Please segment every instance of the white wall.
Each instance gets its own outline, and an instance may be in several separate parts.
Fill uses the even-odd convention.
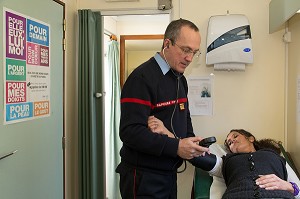
[[[186,75],[209,75],[212,71],[215,75],[214,88],[214,116],[210,117],[202,116],[193,117],[194,125],[194,130],[201,136],[216,135],[222,143],[230,128],[244,128],[254,133],[258,138],[269,137],[284,141],[284,46],[281,40],[282,32],[275,33],[271,35],[268,32],[268,5],[269,1],[254,0],[250,2],[245,0],[232,0],[228,1],[208,0],[202,0],[200,6],[197,0],[190,0],[189,3],[182,6],[181,17],[189,19],[193,21],[199,26],[202,37],[201,51],[205,53],[207,24],[210,16],[215,15],[226,14],[227,10],[233,14],[245,14],[249,19],[251,28],[252,36],[254,59],[254,63],[246,66],[246,72],[240,72],[214,71],[212,67],[205,66],[205,55],[201,57],[201,64],[194,64],[190,66],[186,72]]]
[[[188,3],[183,3],[180,11],[181,17],[189,19],[193,21],[199,26],[202,37],[202,42],[201,51],[205,52],[207,28],[209,16],[226,14],[227,10],[233,14],[244,14],[248,17],[251,27],[254,56],[254,63],[246,66],[246,72],[227,72],[213,71],[213,68],[205,66],[205,55],[201,57],[201,64],[192,64],[186,72],[186,75],[209,75],[212,71],[215,75],[214,82],[214,114],[212,117],[202,116],[197,116],[193,117],[194,130],[197,134],[205,137],[211,135],[215,135],[220,143],[222,143],[230,129],[237,128],[244,128],[255,134],[257,138],[270,137],[279,140],[284,141],[284,133],[285,129],[284,118],[284,45],[281,39],[283,32],[281,31],[269,35],[269,28],[268,14],[269,6],[269,0],[254,0],[250,1],[244,0],[229,0],[225,1],[215,0],[202,0],[201,3],[196,0],[189,0]],[[193,169],[190,169],[184,174],[179,175],[179,185],[187,187],[183,190],[186,196],[189,192],[187,184],[190,180]],[[180,197],[184,199],[184,195],[179,191]]]
[[[108,31],[109,33],[117,35],[117,23],[116,19],[113,18],[115,17],[109,16],[105,16],[103,21],[104,25],[103,23],[104,27],[104,31]]]
[[[253,41],[254,63],[246,66],[246,72],[236,72],[214,71],[212,67],[206,67],[204,53],[200,59],[200,64],[193,62],[186,71],[186,75],[195,75],[204,76],[208,75],[213,71],[215,75],[214,86],[214,115],[210,117],[206,116],[196,116],[192,118],[196,134],[206,137],[206,136],[215,135],[221,144],[229,130],[233,128],[244,128],[254,133],[258,138],[269,137],[279,140],[284,141],[285,124],[284,121],[284,100],[285,50],[285,46],[282,41],[283,29],[272,34],[269,34],[269,4],[270,0],[200,0],[173,0],[173,9],[172,16],[176,19],[180,17],[192,20],[199,27],[202,37],[201,51],[205,52],[207,24],[210,16],[226,14],[227,10],[232,14],[245,14],[249,19],[251,27]],[[158,1],[141,0],[137,2],[108,3],[103,0],[78,0],[78,9],[89,8],[96,10],[114,10],[155,8]],[[178,199],[184,199],[189,197],[192,183],[193,171],[193,167],[189,166],[187,171],[179,175],[178,182]]]
[[[78,9],[83,9],[102,10],[100,11],[107,10],[119,10],[132,9],[136,10],[147,9],[156,9],[157,7],[157,1],[155,0],[141,0],[134,2],[107,2],[104,0],[77,0]]]
[[[169,23],[169,15],[146,15],[148,16],[142,15],[143,16],[136,15],[135,19],[134,17],[134,22],[129,22],[125,19],[128,18],[125,16],[120,19],[118,19],[117,26],[118,31],[119,35],[134,35],[132,34],[138,35],[147,33],[148,34],[164,34],[166,27]],[[131,21],[133,20],[131,16]]]
[[[291,155],[299,171],[300,171],[300,122],[297,122],[300,118],[296,115],[299,114],[299,108],[300,104],[297,104],[297,100],[300,99],[297,93],[299,92],[297,89],[297,78],[300,78],[300,58],[299,53],[300,39],[299,34],[300,36],[300,15],[296,14],[288,23],[288,29],[292,35],[292,42],[288,44],[288,75],[288,104],[287,102],[288,110],[288,119],[287,117],[288,125],[288,148],[287,148]]]
[[[160,46],[157,51],[128,51],[127,54],[127,61],[126,65],[127,65],[125,73],[126,78],[137,66],[138,66],[142,63],[146,61],[151,57],[155,55],[156,52],[160,51]]]

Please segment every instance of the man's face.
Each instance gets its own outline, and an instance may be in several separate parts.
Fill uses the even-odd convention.
[[[184,72],[187,67],[192,61],[194,56],[196,56],[199,52],[200,44],[201,40],[199,32],[196,32],[192,29],[186,26],[185,26],[181,28],[181,30],[180,34],[174,44],[172,45],[170,41],[169,50],[170,53],[167,59],[169,64],[172,69],[180,73],[184,73]]]

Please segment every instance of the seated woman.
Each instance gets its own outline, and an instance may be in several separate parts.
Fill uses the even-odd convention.
[[[287,199],[300,198],[299,188],[297,186],[300,182],[295,173],[280,154],[280,149],[275,140],[270,139],[256,140],[252,134],[242,129],[232,129],[225,140],[225,145],[231,153],[229,153],[221,158],[211,153],[189,160],[193,165],[209,172],[209,174],[218,176],[224,178],[227,188],[221,199],[262,198],[271,198],[276,199],[283,198]],[[148,120],[148,125],[152,132],[164,134],[173,137],[172,133],[164,127],[163,123],[158,119],[152,116]]]

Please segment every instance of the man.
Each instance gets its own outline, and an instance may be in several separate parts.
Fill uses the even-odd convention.
[[[201,147],[197,143],[203,138],[199,137],[195,137],[188,108],[187,91],[187,82],[183,74],[188,65],[192,62],[193,57],[198,55],[201,40],[199,31],[196,25],[187,20],[180,19],[171,22],[168,26],[165,32],[162,50],[153,57],[135,69],[127,79],[123,87],[121,98],[121,108],[120,135],[123,145],[120,151],[121,158],[121,162],[115,171],[120,173],[120,191],[123,199],[143,199],[147,198],[158,199],[177,199],[177,169],[180,167],[184,160],[188,160],[199,156],[209,149]],[[171,136],[151,132],[148,126],[148,117],[152,115],[161,120],[169,131],[173,133]]]

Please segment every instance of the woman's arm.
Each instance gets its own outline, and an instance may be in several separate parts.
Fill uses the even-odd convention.
[[[213,170],[217,162],[217,158],[216,155],[209,153],[205,153],[205,155],[203,156],[196,157],[192,159],[189,160],[190,163],[196,167],[203,169],[205,171],[209,171]]]
[[[222,178],[223,178],[222,169],[223,159],[213,154],[207,154],[206,152],[205,156],[201,157],[197,157],[190,160],[188,161],[194,166],[203,169],[203,170],[208,172],[210,175],[215,176]]]
[[[259,185],[260,188],[263,188],[267,190],[284,190],[288,191],[292,193],[294,193],[294,190],[291,184],[287,181],[283,180],[274,174],[269,174],[265,175],[259,175],[259,178],[256,180],[256,184]]]
[[[290,192],[294,194],[294,189],[291,183],[289,182],[297,183],[295,184],[300,185],[300,182],[297,176],[291,167],[286,162],[287,173],[288,171],[288,177],[287,181],[281,179],[274,174],[264,175],[262,175],[256,180],[256,184],[260,186],[261,188],[265,188],[267,190],[285,190]],[[300,198],[300,193],[299,193],[294,196],[296,198]]]
[[[149,116],[148,119],[148,126],[151,131],[155,133],[162,134],[164,134],[168,136],[168,137],[175,138],[174,134],[169,131],[164,125],[162,121],[153,116]]]
[[[191,164],[202,169],[206,171],[211,171],[214,167],[216,164],[217,160],[216,155],[209,153],[205,153],[205,155],[203,156],[196,157],[189,160]],[[149,116],[151,117],[148,117],[148,126],[151,131],[155,133],[164,134],[168,136],[169,137],[173,137],[174,139],[174,136],[164,125],[162,121],[157,118],[153,116]]]
[[[177,155],[184,159],[190,160],[191,159],[195,157],[198,157],[205,154],[205,152],[209,152],[209,149],[198,145],[198,144],[202,137],[198,137],[194,136],[196,137],[191,137],[187,138],[179,139],[179,143],[177,153]],[[156,133],[166,135],[170,138],[175,138],[174,134],[169,131],[164,125],[163,122],[154,116],[149,116],[148,119],[148,128],[154,133]]]

